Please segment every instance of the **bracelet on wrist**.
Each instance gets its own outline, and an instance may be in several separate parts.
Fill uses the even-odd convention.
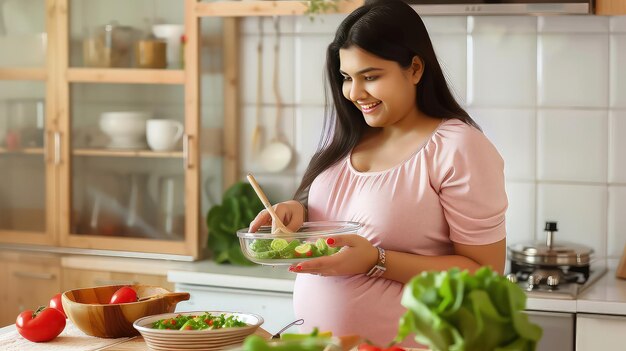
[[[383,275],[385,273],[386,269],[385,262],[386,264],[386,254],[384,249],[380,247],[375,247],[378,251],[378,259],[376,263],[366,274],[366,276],[371,277],[379,277]]]

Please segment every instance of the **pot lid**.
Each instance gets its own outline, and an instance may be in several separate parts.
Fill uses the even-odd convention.
[[[566,242],[554,243],[554,234],[557,230],[556,222],[546,222],[546,227],[547,237],[545,242],[526,243],[518,244],[509,247],[510,259],[516,262],[535,265],[560,266],[588,266],[591,260],[592,248],[578,244]]]

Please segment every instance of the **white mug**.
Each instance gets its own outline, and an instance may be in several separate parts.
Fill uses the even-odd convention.
[[[176,148],[177,143],[183,135],[184,127],[179,121],[167,119],[151,119],[147,121],[146,135],[148,144],[153,151],[170,151]]]

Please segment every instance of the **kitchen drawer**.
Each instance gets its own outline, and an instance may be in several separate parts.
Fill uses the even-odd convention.
[[[271,333],[275,333],[286,325],[295,320],[293,309],[293,299],[291,293],[257,290],[225,288],[221,287],[193,285],[189,284],[176,284],[175,291],[189,292],[191,296],[190,300],[181,302],[177,306],[176,312],[195,311],[217,310],[252,313],[260,315],[265,321],[261,327]],[[293,332],[297,332],[294,326]]]
[[[575,314],[571,313],[548,312],[538,311],[525,311],[529,316],[530,321],[539,325],[543,330],[543,335],[537,346],[537,351],[574,351],[575,325]]]
[[[58,256],[51,254],[19,252],[2,250],[0,254],[0,277],[2,284],[0,288],[0,327],[15,323],[18,314],[26,309],[36,310],[40,305],[48,305],[50,298],[61,291],[61,270]]]
[[[618,350],[625,350],[623,337],[626,330],[626,317],[620,316],[601,315],[589,314],[577,314],[576,341],[576,351]]]

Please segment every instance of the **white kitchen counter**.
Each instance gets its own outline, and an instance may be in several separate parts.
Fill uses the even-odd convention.
[[[583,313],[622,315],[626,316],[626,280],[615,278],[615,270],[610,270],[593,285],[579,296],[576,302],[577,306],[577,312]]]
[[[202,263],[187,266],[183,269],[176,269],[168,271],[167,277],[169,281],[178,284],[186,284],[210,286],[216,287],[271,291],[292,293],[295,279],[295,273],[289,272],[287,266],[255,266],[247,267],[228,265],[219,265],[211,261],[202,261]]]

